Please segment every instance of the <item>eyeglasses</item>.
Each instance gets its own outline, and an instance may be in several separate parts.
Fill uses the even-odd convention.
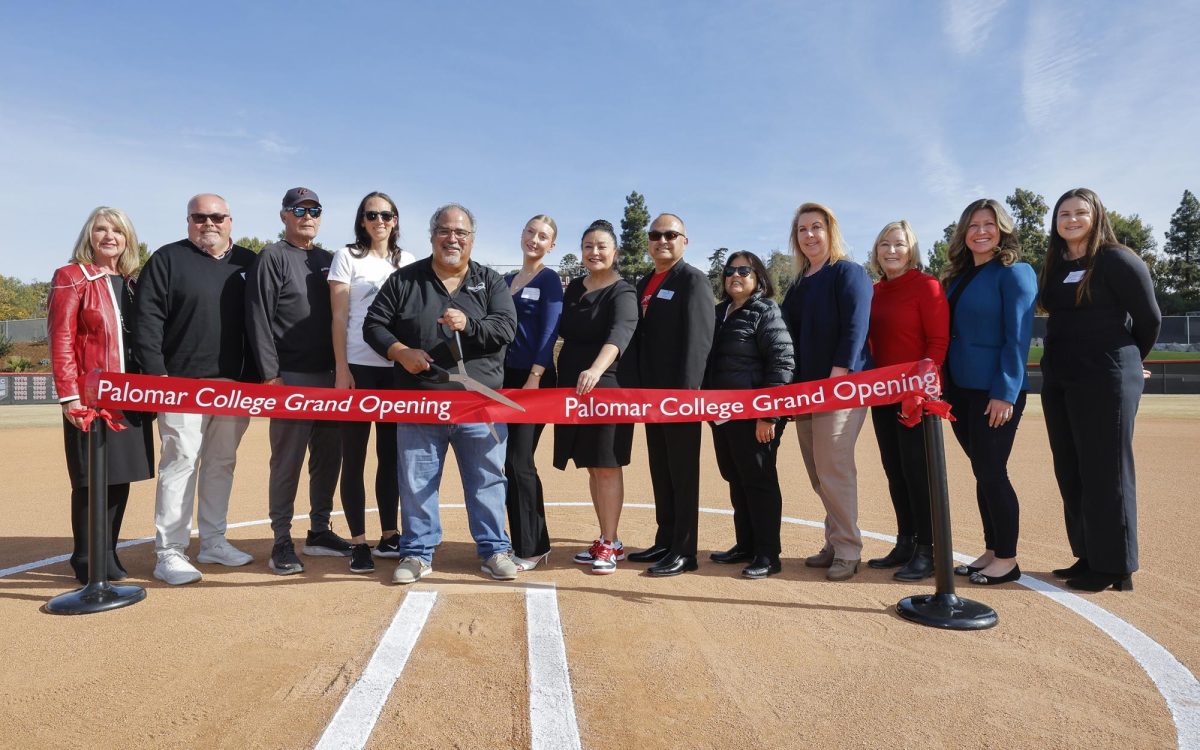
[[[448,238],[452,235],[457,239],[461,240],[465,239],[471,235],[474,231],[462,229],[454,229],[447,227],[440,227],[435,227],[434,234],[437,238],[442,239]]]
[[[304,217],[306,213],[313,218],[317,218],[321,216],[322,212],[322,208],[318,206],[316,207],[307,207],[298,206],[287,209],[294,217],[299,218]]]
[[[728,278],[734,276],[735,274],[741,277],[749,277],[753,272],[753,268],[750,266],[746,266],[731,266],[725,267],[723,272],[725,277]]]
[[[663,240],[672,241],[680,237],[685,237],[684,233],[673,231],[668,231],[664,232],[658,231],[650,231],[647,238],[651,241],[658,241]]]
[[[197,225],[202,225],[209,221],[217,225],[221,224],[231,216],[223,213],[213,213],[209,214],[201,213],[192,213],[188,216],[192,222]]]
[[[363,216],[369,221],[374,221],[382,219],[385,222],[391,222],[396,216],[395,212],[388,211],[366,211]]]

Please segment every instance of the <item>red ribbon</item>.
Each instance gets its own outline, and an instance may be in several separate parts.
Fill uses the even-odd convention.
[[[951,413],[951,408],[949,402],[929,397],[923,393],[915,391],[905,395],[901,402],[898,418],[901,423],[908,427],[913,427],[920,423],[924,414],[932,414],[949,421],[957,421]]]
[[[581,397],[572,389],[506,389],[501,392],[522,406],[524,413],[476,393],[459,390],[358,390],[270,385],[93,371],[87,378],[83,398],[89,406],[125,410],[344,421],[376,421],[437,424],[484,422],[561,424],[653,423],[715,421],[777,417],[896,403],[918,391],[931,396],[940,392],[937,369],[929,359],[874,369],[840,377],[754,390],[596,389]]]
[[[81,420],[81,429],[86,432],[97,417],[103,420],[108,427],[116,433],[127,429],[127,425],[123,424],[118,420],[123,419],[123,414],[119,411],[110,411],[104,408],[97,410],[87,406],[71,408],[68,414]]]

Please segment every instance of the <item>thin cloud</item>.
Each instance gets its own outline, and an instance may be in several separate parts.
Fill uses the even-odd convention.
[[[1057,124],[1056,114],[1069,110],[1080,99],[1076,81],[1078,72],[1091,56],[1068,30],[1077,26],[1079,13],[1058,7],[1038,4],[1033,7],[1029,20],[1022,66],[1022,101],[1025,120],[1032,127],[1039,130]]]
[[[981,50],[990,33],[992,20],[1004,5],[1003,0],[947,0],[944,5],[943,28],[954,51],[958,54],[964,56],[972,54]]]

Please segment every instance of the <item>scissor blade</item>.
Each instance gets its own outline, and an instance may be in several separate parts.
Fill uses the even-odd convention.
[[[522,412],[527,411],[524,407],[493,389],[476,381],[468,376],[464,375],[451,374],[450,380],[462,384],[464,388],[484,395],[497,402],[505,405]]]

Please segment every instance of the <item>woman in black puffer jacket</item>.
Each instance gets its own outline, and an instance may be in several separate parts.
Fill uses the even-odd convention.
[[[705,389],[750,389],[786,385],[792,381],[794,368],[793,347],[790,334],[777,304],[771,299],[775,288],[761,260],[751,252],[735,252],[725,264],[723,300],[716,305],[716,328],[704,380]],[[749,563],[742,573],[746,578],[763,578],[782,570],[779,557],[782,501],[776,468],[776,455],[785,422],[781,419],[744,419],[712,424],[717,463],[722,476],[729,484],[734,516],[736,543],[731,549],[709,555],[713,561],[724,564]]]

